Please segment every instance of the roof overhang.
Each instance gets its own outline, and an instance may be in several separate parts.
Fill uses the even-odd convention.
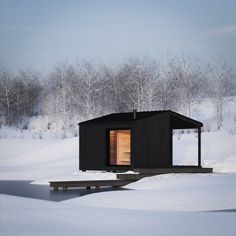
[[[178,113],[171,111],[170,112],[171,128],[174,129],[194,129],[198,128],[203,127],[203,124],[200,122],[190,118],[182,115]]]

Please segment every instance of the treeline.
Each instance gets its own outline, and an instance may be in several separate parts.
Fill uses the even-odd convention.
[[[155,59],[134,57],[127,60],[116,67],[111,67],[86,61],[81,61],[73,64],[62,64],[55,66],[49,75],[42,77],[39,73],[29,69],[23,70],[14,76],[1,65],[0,72],[0,116],[5,118],[7,125],[14,125],[21,124],[28,121],[30,117],[41,115],[49,115],[61,118],[65,125],[65,129],[78,122],[84,120],[114,112],[128,112],[136,109],[139,111],[162,110],[171,109],[191,117],[192,111],[192,104],[196,102],[198,98],[206,97],[211,98],[215,105],[218,126],[220,126],[223,118],[222,113],[224,102],[224,97],[235,93],[235,85],[233,82],[233,76],[232,69],[225,60],[219,59],[212,62],[203,63],[198,59],[193,56],[178,56],[180,57],[162,58],[159,60]]]

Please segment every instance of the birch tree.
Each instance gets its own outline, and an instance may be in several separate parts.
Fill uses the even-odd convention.
[[[86,119],[90,119],[100,114],[102,109],[101,99],[101,95],[102,87],[103,85],[101,80],[100,73],[95,66],[95,65],[87,61],[85,61],[77,63],[76,68],[77,81],[78,81],[77,85],[77,89],[79,97],[79,105],[81,114],[81,118],[84,120]]]
[[[170,61],[169,62],[162,64],[160,70],[160,74],[157,81],[156,82],[156,97],[157,109],[164,110],[169,110],[167,109],[173,110],[177,110],[177,104],[176,93],[175,80],[173,76],[172,69]]]
[[[220,58],[214,61],[209,64],[208,65],[208,76],[207,74],[208,82],[208,90],[209,94],[215,105],[216,115],[217,128],[219,129],[221,127],[223,119],[223,107],[226,95],[227,96],[228,95],[232,88],[232,69],[223,58]]]
[[[177,57],[170,62],[171,71],[170,75],[174,80],[172,86],[174,86],[175,93],[176,99],[178,103],[179,111],[184,113],[189,116],[191,116],[191,106],[195,101],[199,93],[201,85],[201,81],[202,73],[199,61],[195,58],[188,56],[183,55],[183,56],[177,58]]]
[[[17,105],[21,110],[26,117],[31,117],[29,116],[37,115],[38,113],[39,100],[38,100],[41,93],[42,89],[39,79],[39,74],[36,72],[30,69],[25,69],[27,70],[21,70],[19,74],[16,79],[16,84],[17,88],[15,90],[17,98]]]
[[[116,68],[110,68],[106,66],[102,65],[99,69],[100,69],[101,75],[100,75],[103,86],[101,88],[101,102],[103,109],[103,114],[113,113],[117,113],[120,112],[120,91],[122,90],[122,86],[118,77],[118,73]]]
[[[59,118],[63,120],[64,126],[63,124],[64,132],[63,137],[66,137],[67,134],[67,130],[70,125],[70,121],[73,114],[72,113],[72,109],[73,87],[73,80],[75,75],[73,67],[65,64],[61,64],[56,66],[54,70],[51,74],[47,84],[47,88],[44,105],[44,112],[55,115]]]
[[[14,91],[14,84],[10,74],[9,73],[5,68],[1,66],[0,69],[0,103],[4,114],[6,118],[6,123],[7,125],[11,125],[13,123],[12,112],[12,108],[15,104]]]
[[[122,84],[122,91],[120,97],[122,99],[121,104],[123,103],[124,111],[130,111],[136,109],[139,111],[149,110],[153,110],[155,107],[155,82],[156,76],[155,69],[155,65],[154,61],[146,60],[138,58],[130,58],[123,66],[120,71],[119,74],[120,83]]]

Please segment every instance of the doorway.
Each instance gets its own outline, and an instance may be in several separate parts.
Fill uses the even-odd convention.
[[[109,130],[109,165],[129,166],[131,163],[131,130],[129,129],[123,129],[121,130]]]

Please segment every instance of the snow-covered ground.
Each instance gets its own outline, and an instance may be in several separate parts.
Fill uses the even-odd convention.
[[[195,113],[201,120],[205,120],[207,124],[213,131],[202,133],[202,162],[204,167],[214,167],[215,174],[172,174],[149,177],[126,186],[127,191],[102,192],[60,202],[53,202],[0,194],[0,235],[76,235],[167,235],[236,235],[236,139],[235,128],[236,101],[234,97],[226,105],[224,116],[225,122],[220,130],[215,129],[213,110],[210,108],[211,104],[207,100],[194,106],[199,109]],[[50,136],[42,139],[36,135],[32,137],[30,133],[20,136],[14,135],[14,132],[6,134],[6,128],[1,135],[0,144],[0,180],[33,180],[35,184],[47,184],[49,180],[58,179],[112,179],[116,176],[112,173],[97,172],[91,171],[84,173],[78,171],[79,166],[79,146],[78,137],[67,139],[54,139]],[[182,135],[174,134],[174,164],[195,164],[197,159],[196,133],[185,133]],[[228,212],[219,210],[233,210]]]
[[[235,236],[236,229],[235,228],[236,213],[218,212],[189,212],[173,211],[169,212],[165,211],[135,210],[115,208],[111,208],[76,205],[74,202],[68,201],[58,203],[1,195],[1,223],[0,234],[5,236],[10,235],[38,236],[39,235],[63,235],[70,236],[75,235],[90,236],[99,235],[104,236],[129,235],[148,235],[152,236],[161,235],[169,236],[178,235],[189,235],[193,236],[206,235],[224,235]],[[76,200],[79,202],[80,198]]]
[[[78,172],[79,166],[79,140],[77,136],[76,138],[64,139],[0,139],[0,180],[34,180],[38,184],[48,184],[48,180],[87,179],[108,179],[115,178],[116,175],[112,173],[108,173],[89,171],[85,173],[81,172]]]
[[[236,209],[236,173],[231,174],[169,174],[145,178],[137,182],[128,185],[125,187],[134,191],[120,191],[115,193],[111,192],[95,194],[90,195],[85,197],[81,197],[80,201],[75,200],[71,200],[74,204],[100,207],[104,207],[126,209],[130,209],[156,211],[208,211],[230,209]]]

